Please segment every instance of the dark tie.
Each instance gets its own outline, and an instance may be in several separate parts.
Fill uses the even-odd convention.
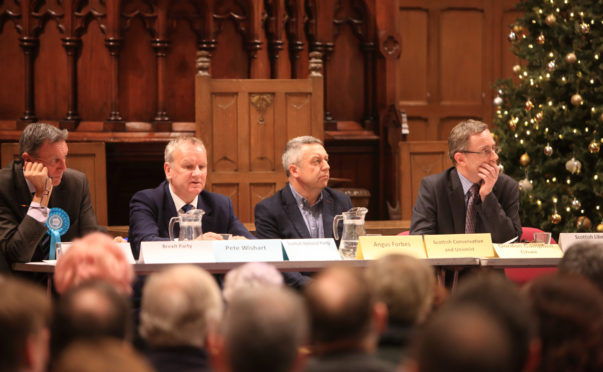
[[[181,209],[184,213],[186,213],[192,209],[193,209],[193,205],[189,204],[185,204]]]
[[[479,197],[479,184],[475,184],[468,190],[469,196],[466,210],[465,233],[469,234],[471,233],[475,233],[476,221],[476,203]]]

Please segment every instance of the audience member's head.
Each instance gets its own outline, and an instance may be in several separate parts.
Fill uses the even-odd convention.
[[[109,337],[121,340],[131,340],[133,329],[131,317],[131,306],[128,299],[120,292],[110,284],[102,281],[87,281],[80,285],[71,288],[60,297],[55,308],[55,314],[52,325],[51,346],[53,357],[57,357],[66,347],[75,342],[83,340],[92,340]]]
[[[215,332],[222,315],[223,304],[219,288],[214,278],[206,271],[198,267],[190,265],[179,265],[151,275],[144,286],[140,319],[141,323],[139,329],[141,335],[151,347],[191,346],[201,348],[205,346],[206,339],[210,332]]]
[[[407,325],[413,325],[422,322],[430,311],[435,290],[435,277],[432,267],[423,261],[407,255],[388,255],[370,263],[366,270],[366,274],[369,286],[376,300],[386,304],[388,311],[388,322]]]
[[[58,259],[55,270],[54,279],[57,292],[61,294],[71,287],[92,279],[103,280],[113,285],[124,294],[131,294],[131,284],[134,278],[133,268],[120,248],[111,237],[102,233],[96,232],[87,235],[80,239],[75,240],[68,250]]]
[[[305,296],[309,313],[312,345],[316,354],[327,353],[331,351],[357,349],[371,352],[375,347],[378,336],[384,325],[384,318],[383,305],[374,303],[367,283],[362,273],[354,268],[339,266],[333,266],[318,274],[312,282],[305,288]]]
[[[268,287],[270,288],[282,286],[284,281],[281,273],[272,265],[266,263],[256,262],[249,262],[230,270],[225,276],[223,288],[223,295],[226,302],[230,302],[234,293],[240,290],[244,290],[261,287],[262,288]]]
[[[16,278],[4,277],[0,276],[0,372],[31,371],[45,371],[47,366],[49,342],[49,327],[51,316],[51,302],[49,298],[41,288]]]
[[[527,286],[526,290],[538,319],[540,336],[542,343],[542,357],[540,371],[603,371],[603,296],[597,287],[582,277],[567,275],[551,275],[535,279]]]
[[[222,354],[229,371],[234,372],[252,372],[256,371],[273,372],[285,372],[294,370],[301,367],[300,348],[307,341],[308,331],[308,320],[304,302],[300,296],[288,289],[275,287],[269,290],[258,288],[251,288],[237,292],[228,305],[223,322],[222,332],[224,348]]]
[[[531,310],[529,302],[521,295],[516,287],[503,276],[493,272],[484,272],[469,277],[462,281],[449,300],[449,305],[467,304],[479,307],[498,319],[509,333],[512,341],[512,360],[514,369],[518,371],[533,368],[533,364],[537,362],[539,350],[535,317]]]
[[[136,352],[130,344],[113,339],[99,339],[97,340],[91,340],[79,341],[72,344],[62,353],[54,367],[52,372],[153,372],[153,370],[146,360]]]
[[[603,243],[598,243],[585,241],[576,243],[569,247],[565,252],[558,266],[558,272],[561,274],[575,274],[582,275],[593,283],[603,292]]]
[[[417,337],[414,347],[414,363],[407,365],[409,371],[430,372],[513,372],[518,370],[514,369],[511,357],[512,340],[502,323],[485,309],[475,304],[463,304],[449,305],[439,311],[427,324],[425,328]]]

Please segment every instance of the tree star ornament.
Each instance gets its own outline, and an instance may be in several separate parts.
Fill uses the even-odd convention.
[[[595,154],[599,152],[600,150],[600,142],[599,144],[596,140],[592,140],[594,141],[591,141],[588,147],[589,151],[591,154]]]
[[[534,104],[532,103],[530,99],[529,99],[525,102],[524,107],[526,111],[528,111],[532,110],[534,108]]]

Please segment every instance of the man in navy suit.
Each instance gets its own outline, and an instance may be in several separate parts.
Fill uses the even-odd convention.
[[[222,240],[221,234],[231,234],[236,238],[254,238],[238,219],[234,212],[232,202],[228,197],[204,190],[207,174],[207,154],[204,144],[200,139],[193,137],[179,137],[169,142],[166,147],[164,169],[167,178],[156,188],[139,191],[132,198],[130,202],[130,223],[129,236],[134,256],[138,258],[141,241],[150,241],[169,240],[169,222],[171,218],[191,209],[202,209],[205,213],[202,218],[203,239],[214,240]]]
[[[270,197],[257,204],[255,208],[255,217],[256,237],[263,239],[333,238],[332,225],[335,216],[349,210],[353,207],[349,196],[327,187],[330,174],[330,168],[328,162],[328,155],[319,139],[309,136],[302,136],[290,140],[285,147],[282,157],[283,164],[289,183],[283,188]],[[309,278],[298,273],[287,273],[285,279],[287,284],[296,288],[300,288],[308,282]]]

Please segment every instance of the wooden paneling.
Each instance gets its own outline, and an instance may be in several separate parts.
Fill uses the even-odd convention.
[[[400,163],[401,183],[401,196],[402,220],[407,220],[411,219],[412,213],[412,209],[417,198],[421,180],[426,176],[440,172],[450,167],[452,163],[448,155],[448,145],[446,141],[413,141],[413,142],[400,142],[400,153],[401,159]]]
[[[206,189],[229,196],[232,199],[236,213],[241,221],[253,221],[253,212],[255,204],[263,198],[269,196],[268,192],[282,188],[286,182],[286,176],[281,164],[281,155],[287,141],[295,136],[304,135],[312,135],[321,139],[325,136],[322,124],[323,112],[322,77],[320,73],[320,60],[317,56],[312,60],[315,66],[309,79],[213,79],[209,74],[209,62],[207,53],[200,52],[198,64],[201,68],[196,77],[196,135],[204,140],[208,153],[208,174]]]
[[[371,189],[371,209],[385,219],[385,201],[395,202],[400,193],[392,175],[396,168],[399,128],[391,129],[384,122],[386,110],[406,110],[410,132],[405,141],[444,140],[454,122],[470,117],[490,122],[494,112],[492,83],[500,76],[512,76],[511,67],[518,62],[510,51],[507,26],[518,14],[513,5],[519,0],[168,0],[25,1],[9,0],[0,3],[0,141],[14,141],[26,123],[38,120],[69,128],[73,140],[114,142],[115,158],[131,159],[123,163],[108,161],[113,175],[151,169],[149,158],[162,158],[160,146],[153,147],[148,159],[138,157],[138,150],[118,143],[148,143],[195,130],[195,54],[200,50],[211,54],[211,75],[218,79],[279,78],[307,78],[310,51],[323,52],[323,112],[328,113],[327,130],[337,130],[338,122],[351,121],[367,132],[351,145],[345,135],[328,138],[328,146],[336,150],[334,173],[352,179],[351,186]],[[247,157],[250,169],[268,169],[278,162],[280,148],[268,148],[282,136],[272,126],[282,121],[305,121],[304,95],[290,95],[285,109],[265,112],[266,126],[250,128],[246,138],[234,137],[236,145],[219,150],[225,155],[219,166]],[[146,176],[142,171],[134,178],[109,183],[110,195],[118,195],[109,218],[121,224],[127,215],[125,190],[156,186],[157,176]],[[307,134],[301,127],[291,127],[283,137]],[[224,123],[224,133],[231,133],[228,126],[243,120],[238,117]],[[238,145],[249,139],[263,147]],[[248,122],[258,119],[249,111]],[[314,119],[318,125],[325,124],[322,118]]]
[[[78,143],[68,142],[69,152],[67,162],[67,167],[76,169],[86,174],[90,187],[91,203],[96,214],[97,220],[100,225],[108,225],[107,206],[107,190],[105,143]],[[1,157],[2,167],[6,167],[11,161],[19,157],[19,152],[18,143],[3,143],[1,146]]]

